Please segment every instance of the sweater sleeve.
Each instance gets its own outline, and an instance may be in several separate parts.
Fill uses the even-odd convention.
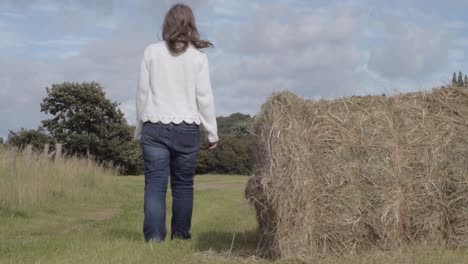
[[[201,122],[207,133],[207,138],[210,143],[218,142],[217,123],[215,113],[214,104],[214,100],[211,85],[210,77],[208,60],[206,54],[204,54],[197,82],[196,89],[196,97],[198,109],[200,116]]]
[[[147,52],[148,48],[146,48],[144,54],[143,58],[140,65],[140,69],[136,92],[136,126],[134,134],[134,140],[138,142],[141,138],[141,131],[143,123],[141,119],[144,105],[148,96],[148,93],[150,89],[150,85],[149,70],[146,59],[147,57]]]

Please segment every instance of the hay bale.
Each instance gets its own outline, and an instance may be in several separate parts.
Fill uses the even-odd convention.
[[[259,225],[258,237],[262,255],[310,261],[320,256],[352,254],[370,250],[400,250],[408,246],[416,244],[455,246],[466,246],[468,239],[468,90],[461,88],[447,88],[424,92],[397,95],[392,97],[372,96],[315,101],[302,99],[289,92],[276,93],[263,105],[254,122],[256,138],[255,171],[246,188],[246,197],[256,208]]]

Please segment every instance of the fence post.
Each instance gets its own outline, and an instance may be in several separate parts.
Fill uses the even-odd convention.
[[[90,152],[88,147],[87,150],[86,156],[87,162],[87,167],[89,168],[91,165],[91,159],[90,155],[91,157]]]
[[[16,166],[16,162],[18,151],[18,146],[17,148],[16,146],[11,149],[11,160],[12,172],[13,176],[16,176],[17,174]]]
[[[26,158],[27,166],[30,166],[32,162],[32,154],[33,156],[32,145],[30,144],[29,143],[26,147]]]
[[[44,152],[43,152],[45,157],[48,157],[49,151],[49,143],[45,143],[47,144],[44,144]]]
[[[61,159],[62,151],[62,145],[61,143],[57,143],[55,146],[55,161],[57,161]]]

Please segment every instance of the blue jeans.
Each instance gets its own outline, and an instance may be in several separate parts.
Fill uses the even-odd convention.
[[[172,206],[171,233],[171,238],[188,239],[192,238],[190,233],[193,205],[193,190],[196,160],[196,157],[199,150],[200,141],[199,137],[200,133],[198,124],[193,123],[169,124],[146,122],[142,125],[140,145],[143,151],[145,184],[144,193],[144,215],[143,232],[145,241],[164,241],[166,236],[166,195],[169,175],[173,201]]]

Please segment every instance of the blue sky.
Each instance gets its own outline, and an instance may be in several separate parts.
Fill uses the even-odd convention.
[[[258,0],[193,0],[184,2],[193,7],[202,37],[209,39],[215,44],[215,48],[207,50],[210,66],[217,115],[227,115],[236,111],[254,115],[270,93],[287,89],[307,98],[333,98],[358,94],[375,94],[426,90],[450,82],[452,72],[460,70],[468,74],[468,0],[428,1],[419,0],[373,1],[358,0],[354,1]],[[17,131],[21,128],[35,129],[46,116],[40,112],[40,103],[46,95],[45,87],[66,81],[96,81],[102,84],[111,100],[121,102],[120,106],[130,124],[135,124],[135,92],[139,63],[145,46],[160,39],[160,28],[164,14],[175,1],[128,0],[79,0],[75,1],[45,0],[0,0],[0,132],[0,137],[6,139],[9,130]]]

